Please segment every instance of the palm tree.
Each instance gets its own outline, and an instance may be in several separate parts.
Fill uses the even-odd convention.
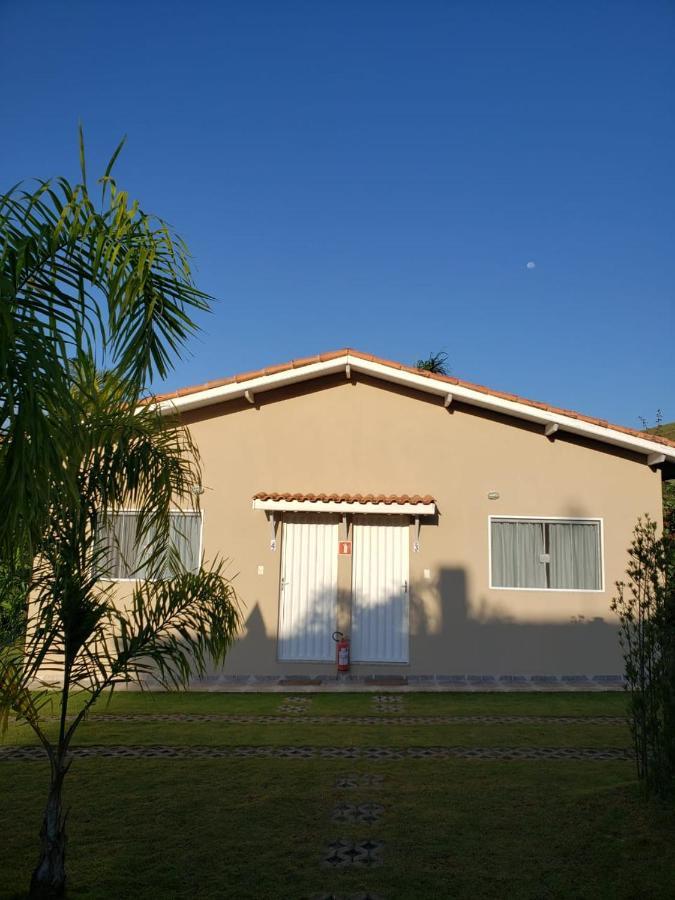
[[[193,675],[203,675],[209,665],[221,663],[235,636],[240,622],[235,593],[221,562],[189,572],[183,564],[171,540],[170,510],[196,507],[200,480],[199,459],[186,428],[162,415],[152,403],[130,407],[126,381],[115,374],[98,375],[90,358],[83,354],[72,368],[73,382],[68,401],[53,412],[50,428],[68,436],[68,448],[49,488],[52,502],[34,550],[26,638],[0,650],[0,716],[6,729],[10,715],[34,729],[50,762],[50,786],[42,824],[40,857],[32,877],[30,897],[60,897],[64,893],[66,832],[62,801],[63,783],[72,761],[70,750],[76,730],[100,695],[124,683],[153,681],[164,687],[185,687]],[[117,583],[99,577],[110,565],[110,554],[122,550],[101,539],[102,531],[115,513],[131,507],[138,512],[136,542],[144,550],[140,564],[146,577],[134,583],[131,599],[122,603]],[[45,712],[53,710],[54,684],[58,684],[56,736],[46,725]],[[71,702],[75,694],[81,696],[74,716]],[[76,491],[66,490],[66,485],[76,485]]]
[[[38,182],[32,190],[19,185],[0,197],[0,561],[12,560],[18,545],[39,539],[52,502],[50,474],[59,469],[69,438],[55,430],[53,412],[66,402],[70,389],[69,360],[81,347],[97,355],[101,365],[117,371],[125,382],[130,403],[153,376],[165,377],[194,328],[193,314],[206,310],[211,299],[194,286],[186,245],[165,221],[145,213],[115,182],[110,173],[124,141],[117,148],[100,182],[100,199],[95,200],[88,188],[82,133],[80,129],[81,183],[73,184],[63,178]],[[74,494],[77,485],[69,483],[66,488]]]
[[[208,309],[210,298],[194,286],[185,244],[165,222],[143,212],[111,178],[121,143],[100,181],[100,200],[94,200],[88,189],[82,136],[80,132],[81,183],[73,184],[62,178],[39,182],[32,191],[19,186],[0,196],[0,569],[14,584],[25,584],[26,629],[19,639],[0,645],[0,725],[6,728],[10,715],[32,726],[49,758],[51,778],[41,834],[41,854],[30,885],[32,897],[60,897],[65,886],[65,821],[62,808],[62,784],[71,764],[70,748],[78,726],[101,694],[126,681],[154,679],[159,685],[180,687],[222,660],[237,631],[239,618],[235,594],[219,560],[209,567],[184,567],[172,543],[171,509],[197,505],[200,470],[197,452],[181,423],[160,415],[153,403],[138,404],[150,379],[165,376],[195,328],[194,314]],[[129,505],[138,510],[137,539],[143,549],[144,580],[135,582],[130,599],[122,603],[112,582],[100,579],[109,563],[110,543],[103,540],[110,517]],[[45,710],[56,696],[59,724],[55,738],[46,724]],[[82,704],[71,719],[73,694],[83,695]]]

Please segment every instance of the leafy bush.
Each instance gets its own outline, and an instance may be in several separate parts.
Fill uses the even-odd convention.
[[[659,537],[656,523],[648,516],[638,520],[628,553],[627,582],[617,582],[617,595],[612,602],[612,609],[618,613],[620,621],[620,638],[624,654],[627,687],[630,692],[630,714],[638,776],[644,786],[648,796],[671,797],[675,790],[675,536],[669,527],[672,523],[668,518],[663,536]]]
[[[26,609],[26,582],[25,573],[16,571],[5,565],[0,565],[0,646],[11,644],[20,638],[25,631]]]

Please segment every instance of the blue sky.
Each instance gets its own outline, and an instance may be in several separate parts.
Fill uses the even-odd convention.
[[[122,134],[129,140],[115,171],[121,184],[184,234],[194,255],[199,285],[219,300],[166,385],[172,388],[344,346],[407,362],[441,349],[448,352],[453,375],[640,427],[638,416],[675,418],[674,181],[675,6],[666,0],[535,2],[344,0],[337,2],[76,2],[0,0],[1,184],[6,188],[23,177],[77,174],[76,122],[85,123],[90,173],[101,169]]]

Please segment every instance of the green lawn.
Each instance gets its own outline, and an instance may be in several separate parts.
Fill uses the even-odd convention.
[[[70,811],[69,873],[71,897],[112,898],[286,898],[298,900],[324,892],[347,896],[368,890],[390,900],[414,898],[675,898],[675,817],[640,801],[631,762],[441,760],[367,761],[244,758],[211,760],[79,759],[74,762],[66,794]],[[87,722],[77,743],[270,744],[532,746],[629,746],[627,730],[618,725],[435,725],[423,726],[261,725]],[[0,761],[0,897],[21,897],[37,850],[37,834],[46,785],[45,763]],[[626,705],[622,694],[491,695],[422,695],[404,694],[402,714],[621,715]],[[119,694],[106,712],[278,713],[282,695],[153,695]],[[334,870],[319,865],[329,843],[337,838],[383,840],[382,868]],[[363,695],[312,695],[311,714],[371,714],[372,699]],[[337,801],[378,803],[385,808],[381,821],[370,825],[336,824],[330,817]],[[348,790],[336,789],[336,777],[349,772],[382,774],[383,784]],[[15,728],[4,742],[18,744]]]
[[[76,743],[80,745],[103,744],[126,745],[178,745],[193,746],[269,745],[354,746],[476,746],[599,747],[629,747],[631,742],[627,726],[539,725],[514,724],[490,725],[445,724],[432,727],[419,725],[345,725],[307,725],[303,724],[269,725],[214,723],[147,722],[142,724],[93,721],[84,724],[78,732]],[[4,742],[14,745],[37,744],[38,740],[26,726],[10,728]],[[55,722],[47,729],[54,735],[57,727]]]
[[[206,713],[229,714],[276,714],[285,697],[303,697],[311,699],[311,715],[374,715],[372,693],[303,693],[290,691],[286,694],[264,693],[208,693],[116,691],[108,703],[104,698],[96,707],[96,714],[115,713]],[[403,693],[395,695],[401,698],[405,715],[484,715],[489,714],[585,716],[602,715],[619,716],[625,714],[627,706],[625,694],[621,691],[588,693],[576,692],[468,693]],[[384,687],[380,693],[388,693]],[[72,708],[79,707],[76,701]]]

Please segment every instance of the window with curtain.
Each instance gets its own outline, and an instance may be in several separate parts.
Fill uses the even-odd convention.
[[[109,516],[99,525],[98,534],[99,544],[105,552],[101,557],[105,562],[100,573],[103,577],[111,579],[136,579],[143,580],[149,577],[148,556],[149,534],[138,536],[137,531],[138,514],[133,512],[120,512]],[[200,560],[201,514],[197,512],[171,512],[170,517],[170,539],[172,549],[180,563],[181,567],[192,572],[199,570]],[[161,575],[166,578],[171,576],[171,558],[168,554]]]
[[[600,522],[596,520],[495,519],[491,519],[491,587],[496,588],[512,588],[570,590],[602,590],[601,540]]]

